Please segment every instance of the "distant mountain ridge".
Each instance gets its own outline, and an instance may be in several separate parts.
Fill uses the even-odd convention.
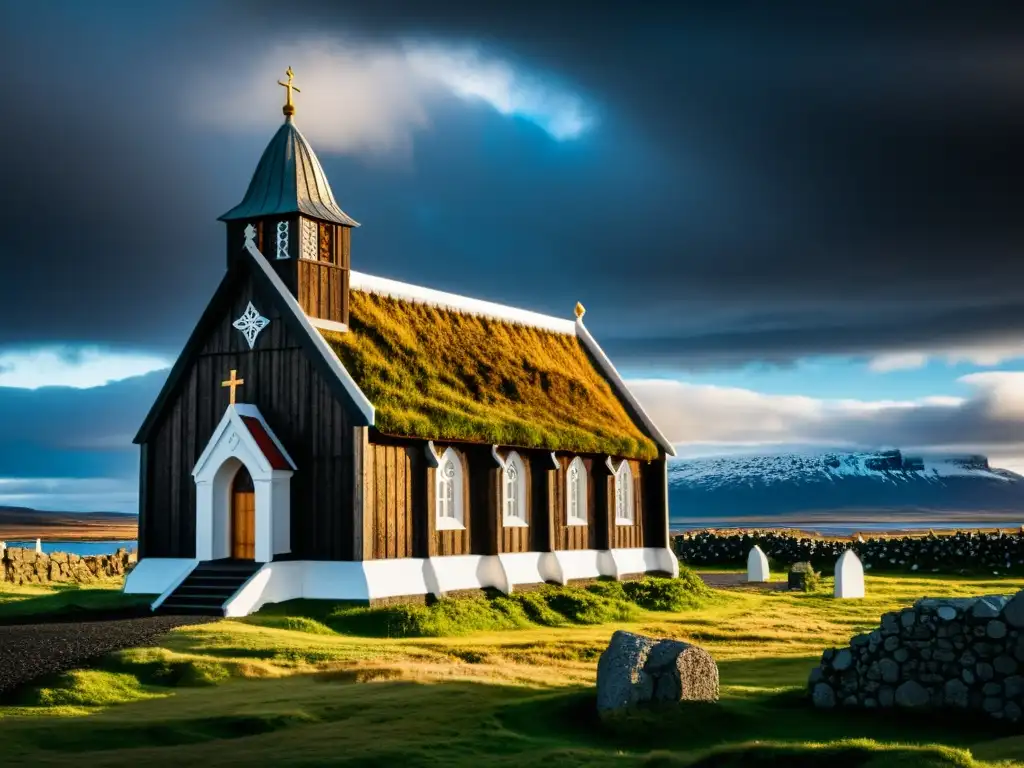
[[[893,512],[907,510],[1024,512],[1024,477],[1008,470],[993,468],[983,455],[910,456],[897,449],[872,452],[781,453],[770,455],[740,455],[677,459],[669,463],[669,492],[672,518],[711,517],[720,518],[779,515],[846,510]]]

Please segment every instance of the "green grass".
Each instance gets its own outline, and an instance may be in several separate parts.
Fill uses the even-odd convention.
[[[17,586],[7,583],[0,583],[0,623],[32,617],[63,616],[71,615],[85,619],[92,613],[101,613],[114,610],[130,609],[150,603],[155,599],[155,595],[126,595],[121,590],[122,580],[111,580],[91,583],[87,586],[72,583],[64,584],[31,585]]]
[[[640,459],[656,459],[659,449],[629,416],[621,400],[575,336],[360,291],[352,291],[348,333],[321,333],[376,408],[376,427],[385,433],[436,440],[466,440],[480,443],[601,453]]]
[[[678,606],[679,596],[630,584],[602,583],[575,593],[574,607],[559,611],[537,592],[505,597],[521,614],[492,597],[484,607],[431,606],[436,636],[382,636],[379,622],[356,634],[338,618],[359,615],[352,606],[292,603],[247,619],[184,627],[163,637],[158,646],[111,654],[92,668],[54,677],[22,692],[10,706],[0,708],[0,737],[3,765],[66,766],[71,760],[95,767],[129,765],[265,765],[540,766],[812,766],[880,768],[1024,765],[1024,737],[991,722],[879,712],[814,712],[802,696],[804,683],[822,650],[876,625],[880,615],[927,595],[961,596],[1015,591],[1023,585],[1013,579],[867,576],[867,599],[838,601],[828,598],[829,578],[815,594],[747,590],[709,595],[683,589],[682,610],[650,611],[640,605]],[[721,672],[721,702],[644,712],[603,724],[595,717],[593,685],[597,659],[615,628],[698,642],[714,656]],[[588,606],[591,598],[632,605],[629,618],[601,624],[579,623],[598,616]],[[503,610],[515,615],[516,632],[490,624]],[[451,623],[467,618],[482,625],[451,632]]]

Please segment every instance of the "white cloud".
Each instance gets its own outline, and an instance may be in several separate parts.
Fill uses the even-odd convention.
[[[0,506],[18,506],[49,511],[92,512],[98,511],[134,513],[138,511],[138,495],[136,482],[129,479],[105,478],[0,478]]]
[[[84,347],[54,346],[42,348],[21,350],[0,350],[0,387],[31,389],[53,386],[87,389],[130,378],[166,368],[171,364],[162,357],[137,353],[111,351],[96,347]]]
[[[997,343],[980,344],[962,347],[897,352],[878,355],[869,360],[869,369],[878,372],[919,369],[934,359],[943,361],[948,365],[967,363],[985,367],[998,365],[1009,360],[1024,358],[1024,341],[1008,341]]]
[[[1024,372],[983,372],[961,377],[958,381],[973,388],[969,397],[932,396],[909,400],[832,400],[790,395],[768,395],[745,389],[690,384],[671,380],[634,380],[628,385],[672,443],[694,447],[705,445],[762,446],[781,444],[889,446],[915,446],[1024,456]]]
[[[247,76],[239,80],[237,67],[224,68],[211,79],[207,73],[197,101],[193,85],[185,92],[190,108],[202,121],[229,130],[245,129],[264,130],[283,102],[283,89],[274,86],[286,65],[292,66],[300,93],[296,98],[298,124],[316,148],[331,152],[405,156],[411,152],[413,134],[430,126],[429,109],[439,103],[439,95],[486,103],[503,115],[514,115],[532,121],[557,140],[575,139],[593,124],[580,97],[538,75],[522,71],[505,61],[485,55],[475,48],[407,43],[401,46],[372,45],[321,38],[260,51],[259,60],[246,67]]]

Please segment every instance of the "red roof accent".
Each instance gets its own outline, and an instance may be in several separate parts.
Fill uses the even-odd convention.
[[[241,415],[241,418],[263,454],[275,470],[291,470],[292,466],[284,456],[273,439],[269,435],[262,422],[256,417]]]

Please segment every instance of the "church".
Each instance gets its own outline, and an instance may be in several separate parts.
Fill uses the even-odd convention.
[[[352,236],[359,224],[339,207],[319,160],[295,123],[291,69],[287,70],[285,120],[264,151],[241,202],[219,218],[226,224],[226,270],[133,442],[140,446],[139,562],[126,581],[125,592],[156,595],[154,610],[241,616],[269,603],[298,598],[379,602],[429,599],[492,587],[506,593],[529,585],[636,576],[645,573],[678,574],[678,562],[668,547],[667,458],[674,448],[647,415],[584,324],[584,307],[577,303],[572,317],[555,317],[365,274],[350,268]]]

